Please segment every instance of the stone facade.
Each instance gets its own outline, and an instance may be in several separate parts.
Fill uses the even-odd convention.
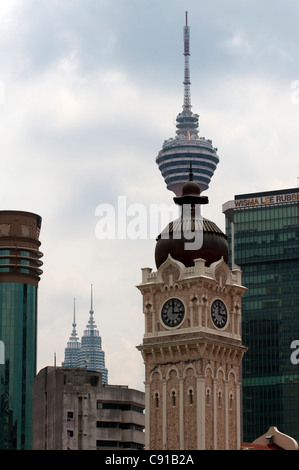
[[[223,260],[218,261],[207,267],[202,259],[196,259],[194,267],[187,268],[170,256],[155,273],[149,268],[143,268],[142,282],[138,287],[143,296],[143,310],[145,317],[145,332],[142,345],[138,347],[142,354],[145,366],[146,449],[184,450],[201,449],[239,449],[241,435],[240,412],[240,388],[241,384],[240,367],[243,355],[246,349],[241,343],[241,297],[246,290],[241,284],[241,272],[237,269],[232,272]],[[185,308],[184,320],[177,327],[168,327],[162,322],[161,311],[166,301],[174,298],[181,299]],[[227,309],[228,317],[225,327],[217,328],[211,319],[211,305],[216,298],[223,301]]]

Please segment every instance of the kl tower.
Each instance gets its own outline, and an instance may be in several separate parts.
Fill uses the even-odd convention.
[[[188,24],[188,14],[186,11],[185,18],[185,24],[183,32],[184,36],[184,79],[183,83],[184,87],[183,110],[177,115],[176,122],[176,133],[175,137],[164,141],[162,148],[157,157],[156,162],[167,186],[167,189],[174,192],[176,196],[181,195],[183,185],[188,181],[190,162],[192,162],[193,178],[199,186],[201,192],[207,190],[219,160],[217,153],[217,149],[212,147],[212,141],[203,137],[199,137],[199,115],[192,112],[191,97],[190,65],[189,61],[190,55],[190,28]]]

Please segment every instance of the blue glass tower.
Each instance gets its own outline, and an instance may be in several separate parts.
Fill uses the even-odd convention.
[[[187,11],[186,14],[186,23],[184,27],[184,59],[185,63],[184,72],[184,94],[183,111],[177,115],[176,122],[176,136],[165,141],[156,159],[157,163],[168,189],[174,192],[177,197],[181,195],[183,185],[188,181],[190,161],[192,161],[193,177],[199,186],[201,192],[208,189],[210,181],[213,175],[219,160],[217,153],[217,149],[212,146],[212,141],[203,137],[199,137],[199,115],[191,112],[190,73],[189,61],[190,51],[190,29],[188,25]]]
[[[2,351],[0,361],[0,450],[30,450],[32,446],[32,401],[33,383],[36,373],[37,314],[37,296],[42,264],[41,260],[42,254],[39,250],[40,244],[39,237],[41,225],[41,217],[35,214],[19,211],[0,211],[0,339]]]

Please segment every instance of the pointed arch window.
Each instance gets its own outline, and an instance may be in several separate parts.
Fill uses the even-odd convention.
[[[190,407],[192,404],[193,406],[193,389],[189,389],[188,394],[188,399]]]
[[[230,393],[229,398],[229,404],[230,410],[233,410],[233,400],[234,398],[233,393]]]
[[[222,402],[222,393],[220,390],[218,393],[218,407],[221,408]]]
[[[210,406],[210,397],[211,393],[209,388],[207,388],[206,393],[206,402],[207,406]]]
[[[159,395],[157,391],[154,396],[155,403],[155,407],[156,409],[159,408]]]

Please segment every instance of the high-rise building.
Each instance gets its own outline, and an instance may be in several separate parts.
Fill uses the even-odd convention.
[[[101,379],[101,373],[82,369],[53,367],[46,367],[39,372],[34,381],[33,392],[34,401],[33,416],[33,450],[121,450],[144,449],[144,393],[140,391],[121,385],[103,385]]]
[[[172,191],[178,196],[180,195],[184,184],[188,179],[189,165],[191,159],[192,162],[194,179],[199,185],[201,192],[208,189],[210,181],[213,175],[219,160],[217,153],[217,149],[213,147],[211,140],[203,137],[199,137],[199,115],[192,112],[191,97],[190,66],[189,62],[190,52],[190,30],[186,11],[186,20],[183,32],[184,46],[184,89],[183,110],[177,115],[176,122],[176,134],[174,138],[170,138],[164,142],[162,148],[157,157],[156,161],[164,179],[168,189]]]
[[[62,364],[63,367],[78,367],[79,361],[79,352],[81,347],[81,343],[77,334],[76,329],[76,321],[75,302],[75,298],[74,300],[73,325],[72,323],[73,328],[69,340],[65,349],[65,358],[63,363]]]
[[[102,340],[98,329],[94,319],[93,300],[93,290],[91,285],[91,305],[89,313],[89,320],[81,338],[81,342],[80,344],[76,331],[75,314],[74,312],[73,328],[72,333],[66,348],[65,349],[65,357],[62,363],[63,367],[77,367],[89,370],[101,372],[102,376],[102,380],[104,384],[108,384],[108,370],[105,366],[105,353],[102,348]]]
[[[242,333],[244,344],[249,348],[243,362],[243,420],[244,440],[250,442],[263,433],[269,425],[277,426],[280,431],[299,440],[299,367],[296,350],[299,338],[299,187],[283,190],[279,190],[239,195],[223,205],[223,211],[226,217],[226,230],[230,251],[230,264],[240,266],[244,283],[248,289],[242,300]]]
[[[37,322],[38,285],[42,272],[41,268],[42,264],[39,238],[41,226],[41,216],[32,213],[19,211],[0,211],[0,339],[4,356],[0,362],[0,449],[25,450],[32,448],[32,396],[33,382],[36,372]]]

